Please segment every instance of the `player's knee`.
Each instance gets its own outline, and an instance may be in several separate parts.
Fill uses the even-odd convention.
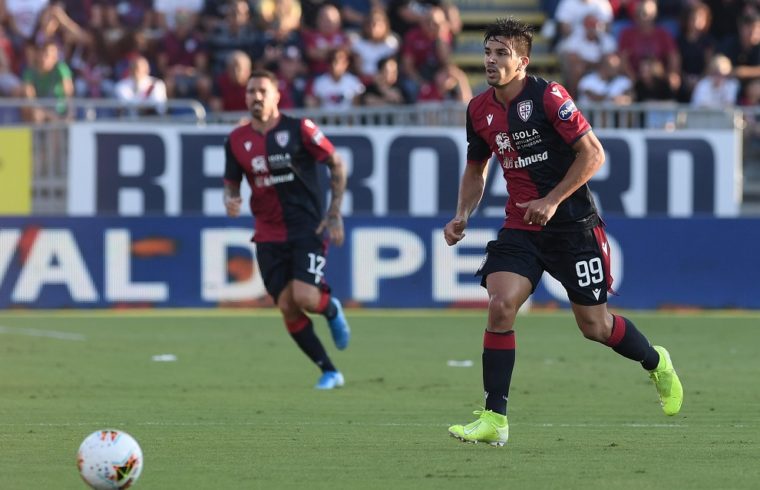
[[[581,321],[578,321],[578,325],[585,338],[596,342],[605,343],[609,336],[609,330],[604,321],[588,320]]]
[[[508,330],[513,329],[514,320],[517,314],[520,305],[510,298],[496,295],[492,295],[489,300],[489,329]]]

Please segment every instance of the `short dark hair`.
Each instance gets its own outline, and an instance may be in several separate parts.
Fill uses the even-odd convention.
[[[532,27],[520,21],[513,17],[507,18],[499,18],[493,23],[487,26],[484,36],[484,44],[490,40],[497,37],[503,37],[512,40],[514,51],[521,56],[530,56],[532,47],[533,31]]]
[[[278,78],[272,71],[264,69],[254,69],[251,73],[249,80],[255,78],[268,78],[276,87],[278,83]]]

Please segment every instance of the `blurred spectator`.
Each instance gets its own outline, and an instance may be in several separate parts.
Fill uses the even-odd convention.
[[[245,101],[246,87],[252,71],[252,65],[250,57],[244,51],[232,51],[228,56],[227,69],[221,74],[216,79],[214,94],[211,100],[211,108],[215,111],[245,111],[248,109]]]
[[[623,62],[624,71],[630,78],[635,80],[639,71],[639,66],[644,58],[657,58],[665,68],[666,79],[673,93],[680,88],[681,59],[675,41],[669,32],[655,24],[657,16],[657,3],[653,0],[641,0],[636,9],[636,18],[633,25],[624,29],[621,33],[619,41],[619,53]]]
[[[668,106],[674,102],[675,94],[670,85],[662,62],[656,58],[645,58],[640,61],[638,75],[634,87],[636,101],[649,103],[650,107],[641,114],[642,119],[641,123],[643,127],[652,128],[673,128],[675,123],[675,115],[673,110],[660,106]]]
[[[319,13],[325,6],[330,5],[336,8],[340,9],[341,0],[300,0],[300,7],[302,11],[302,28],[309,30],[313,30],[318,29],[317,18],[318,20]]]
[[[710,27],[710,32],[718,44],[724,42],[729,36],[733,36],[736,32],[736,24],[738,19],[740,19],[746,4],[746,0],[703,0],[709,7],[712,13],[713,21]]]
[[[163,30],[173,30],[178,27],[178,21],[191,26],[190,29],[195,29],[199,24],[199,18],[204,6],[204,0],[154,0],[153,8],[156,13],[158,27]]]
[[[14,71],[14,53],[12,45],[9,39],[4,35],[4,29],[0,25],[0,96],[7,97],[20,97],[23,93],[21,81]]]
[[[224,21],[216,26],[207,39],[207,44],[211,59],[211,73],[215,75],[223,73],[226,69],[230,54],[236,51],[243,51],[247,53],[252,53],[261,39],[255,30],[251,16],[248,0],[231,0],[228,5],[227,14]]]
[[[109,97],[113,94],[114,82],[114,74],[112,66],[108,63],[109,57],[106,52],[106,45],[102,40],[102,34],[96,30],[90,43],[76,47],[70,58],[70,66],[74,75],[75,96],[86,98],[96,98]]]
[[[369,83],[361,98],[361,104],[367,106],[378,106],[400,104],[406,104],[410,98],[406,96],[399,81],[399,69],[397,60],[391,56],[378,61],[376,72],[371,83]]]
[[[34,62],[25,69],[23,75],[23,86],[24,96],[28,98],[53,98],[58,100],[53,110],[47,107],[34,107],[26,112],[26,118],[33,122],[46,122],[70,118],[71,114],[70,99],[73,95],[74,91],[72,75],[70,68],[64,61],[60,61],[59,48],[54,42],[49,41],[34,49],[35,55]]]
[[[364,26],[372,10],[379,9],[385,13],[385,4],[383,0],[342,0],[339,6],[344,28],[349,31],[360,31]]]
[[[420,88],[417,98],[417,102],[447,101],[468,102],[472,97],[472,91],[466,75],[461,69],[452,64],[443,64],[435,73],[432,81],[425,82]]]
[[[734,66],[734,71],[733,75],[740,80],[743,89],[749,81],[756,78],[760,78],[760,14],[750,10],[738,20],[738,33],[727,39],[724,45],[720,51],[728,57]]]
[[[603,56],[616,51],[617,43],[613,36],[605,32],[605,25],[593,14],[588,14],[583,21],[583,26],[581,30],[575,30],[557,46],[557,50],[560,55],[560,63],[562,68],[565,87],[572,96],[576,96],[578,82],[582,76],[599,63]]]
[[[706,67],[715,52],[715,42],[709,31],[712,17],[709,8],[703,3],[697,1],[683,10],[681,18],[681,27],[677,39],[677,43],[682,62],[682,81],[678,96],[679,102],[690,102],[691,94],[696,83],[705,72]]]
[[[294,47],[300,54],[303,49],[303,38],[301,34],[301,11],[300,4],[295,0],[281,0],[277,2],[265,0],[259,4],[260,14],[262,18],[262,26],[265,30],[261,36],[260,45],[253,54],[254,67],[263,68],[273,71],[277,71],[279,61],[287,49]]]
[[[663,63],[657,58],[643,58],[638,65],[638,71],[634,87],[636,100],[641,102],[652,101],[669,101],[674,100],[674,93],[668,81]]]
[[[633,84],[631,80],[622,73],[620,57],[614,52],[603,56],[598,68],[583,76],[580,80],[578,86],[578,105],[585,106],[595,103],[604,104],[627,105],[632,102]]]
[[[33,35],[38,22],[39,17],[49,4],[49,0],[0,0],[0,24],[6,28],[8,36],[17,48],[23,45],[26,41],[31,39]]]
[[[306,58],[310,73],[315,76],[325,73],[332,67],[329,58],[336,49],[348,47],[350,43],[347,34],[342,30],[340,12],[334,5],[326,4],[319,11],[316,23],[316,30],[304,30],[304,43]]]
[[[708,66],[706,75],[698,81],[694,89],[691,100],[691,106],[698,107],[723,108],[728,106],[732,106],[736,104],[739,90],[739,83],[737,79],[731,76],[732,68],[731,61],[724,55],[718,54],[713,57]]]
[[[745,128],[743,132],[743,154],[745,163],[744,168],[744,178],[755,179],[760,178],[760,79],[754,79],[747,84],[744,95],[740,101],[743,106],[747,106],[751,109],[744,112],[744,116]]]
[[[560,0],[557,6],[554,18],[557,24],[557,41],[560,42],[575,33],[582,33],[586,28],[585,24],[587,16],[591,15],[594,16],[602,27],[609,26],[613,19],[612,9],[609,0]]]
[[[361,36],[355,33],[350,33],[351,47],[354,54],[354,64],[357,74],[366,82],[372,79],[378,70],[378,62],[382,59],[396,55],[399,50],[399,40],[396,35],[391,32],[387,17],[383,9],[373,9],[366,18]]]
[[[91,40],[89,33],[83,29],[67,15],[60,5],[54,4],[45,9],[40,15],[38,19],[38,24],[33,36],[34,43],[40,46],[48,42],[55,42],[59,47],[60,53],[63,59],[68,57],[75,47],[89,44]]]
[[[432,81],[437,70],[443,65],[448,63],[452,49],[453,36],[450,30],[443,10],[437,7],[426,10],[425,19],[421,25],[408,31],[403,39],[401,61],[402,74],[404,78],[404,84],[408,86],[407,92],[416,95],[423,83]]]
[[[328,72],[318,76],[314,80],[311,90],[306,99],[306,105],[310,107],[320,107],[330,109],[344,109],[358,104],[359,98],[364,91],[365,87],[357,77],[348,71],[350,63],[350,52],[345,48],[339,48],[329,52],[328,57],[330,68]]]
[[[196,98],[206,103],[210,94],[211,85],[207,72],[208,58],[200,35],[195,29],[194,19],[192,15],[178,14],[175,19],[175,28],[167,32],[163,39],[161,49],[158,54],[158,65],[159,71],[166,84],[169,98]]]
[[[290,46],[285,48],[277,64],[276,72],[278,79],[278,87],[281,95],[278,107],[281,109],[304,108],[305,104],[306,93],[309,86],[309,79],[305,76],[306,68],[302,59],[301,51],[295,46]]]
[[[207,33],[211,33],[218,29],[223,24],[227,21],[233,9],[238,8],[233,0],[204,0],[204,5],[202,10],[200,20],[202,30]],[[257,2],[253,0],[245,0],[249,13],[254,12]],[[251,14],[249,18],[253,17]]]
[[[460,13],[458,7],[451,0],[390,0],[387,5],[388,16],[390,22],[391,30],[403,39],[408,31],[421,25],[428,16],[428,11],[432,8],[440,8],[443,12],[449,28],[453,35],[458,34],[462,29],[462,23]]]
[[[154,0],[97,0],[90,2],[87,0],[81,0],[85,3],[92,3],[90,14],[90,26],[98,28],[118,29],[122,31],[133,30],[146,29],[157,24],[156,14],[153,8]]]
[[[166,112],[167,92],[166,87],[163,81],[150,75],[150,66],[148,60],[140,55],[131,62],[128,75],[117,82],[114,89],[115,98],[127,106],[147,104],[152,107],[145,107],[138,110],[134,109],[129,110],[133,114],[162,114]]]

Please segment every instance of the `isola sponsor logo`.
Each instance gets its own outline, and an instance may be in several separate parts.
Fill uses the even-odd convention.
[[[526,167],[535,163],[548,160],[548,151],[544,151],[543,153],[532,154],[525,157],[519,157],[516,159],[511,158],[507,158],[502,164],[503,168],[508,169],[517,169]]]
[[[577,109],[574,103],[571,99],[567,99],[559,108],[558,111],[558,116],[561,120],[566,121],[570,119],[572,115]]]

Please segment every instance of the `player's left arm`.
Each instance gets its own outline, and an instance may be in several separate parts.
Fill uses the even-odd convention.
[[[602,145],[594,133],[590,129],[573,144],[572,148],[576,153],[576,158],[570,166],[563,179],[544,197],[525,203],[517,203],[518,207],[527,208],[523,219],[527,223],[534,223],[543,226],[552,218],[561,202],[565,200],[579,188],[588,182],[604,163],[605,155]]]
[[[344,240],[344,227],[341,212],[341,206],[346,186],[347,179],[344,162],[337,152],[333,152],[324,162],[329,167],[331,197],[327,212],[317,230],[317,234],[321,234],[325,230],[327,230],[331,242],[339,246],[343,244]]]

